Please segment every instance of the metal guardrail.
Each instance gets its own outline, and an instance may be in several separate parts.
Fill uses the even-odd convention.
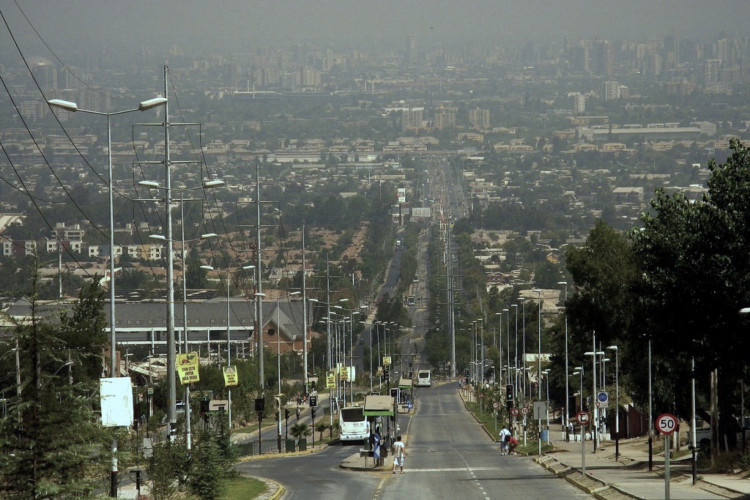
[[[239,456],[253,456],[259,454],[258,441],[252,441],[248,442],[233,444],[232,446]],[[279,454],[278,443],[275,439],[271,441],[265,441],[261,442],[260,450],[260,454],[264,455],[271,454]],[[303,452],[302,448],[297,440],[290,439],[287,441],[282,441],[282,449],[281,454],[295,452],[299,450]],[[309,440],[305,442],[305,449],[309,448]]]

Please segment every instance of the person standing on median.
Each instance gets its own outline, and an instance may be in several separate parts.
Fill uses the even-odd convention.
[[[406,453],[405,449],[405,445],[402,440],[402,436],[398,435],[395,442],[393,443],[392,448],[393,455],[394,457],[393,474],[396,474],[396,468],[400,466],[401,474],[405,473],[403,469],[404,465],[404,460]]]

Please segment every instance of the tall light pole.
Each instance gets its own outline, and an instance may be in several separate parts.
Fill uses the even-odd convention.
[[[546,386],[546,406],[545,404],[546,412],[546,421],[547,439],[548,444],[550,439],[549,436],[549,406],[550,402],[549,385],[549,371],[548,369],[541,372],[545,376]]]
[[[509,313],[509,308],[504,308],[501,310],[505,313],[506,319],[506,347],[507,352],[506,354],[508,370],[506,372],[506,380],[510,381],[510,373],[511,369],[510,358],[510,342]]]
[[[503,367],[502,358],[502,312],[498,312],[494,314],[498,317],[499,330],[498,341],[498,368],[500,380],[501,386],[503,382],[503,374],[502,365]],[[507,373],[506,375],[506,381],[507,379]],[[506,331],[506,335],[508,334]]]
[[[226,290],[226,312],[227,360],[227,368],[231,367],[231,332],[230,309],[231,269],[225,269]],[[232,427],[232,407],[231,388],[227,388],[228,404],[228,432],[231,433]],[[246,265],[237,270],[239,271],[255,269],[255,265]],[[202,269],[212,271],[216,269],[212,266],[205,265],[200,267]]]
[[[573,376],[580,375],[580,387],[579,392],[580,404],[579,411],[583,412],[584,410],[583,382],[584,371],[583,362],[581,366],[573,367],[574,373],[573,371]],[[581,425],[581,438],[582,444],[584,437],[584,427],[585,426]],[[582,446],[583,449],[583,443]]]
[[[515,338],[514,361],[514,395],[518,394],[518,304],[513,303],[509,306],[514,309],[515,315],[515,333],[514,340]]]
[[[109,226],[109,247],[110,257],[109,261],[110,299],[110,364],[112,377],[119,377],[119,372],[116,368],[116,327],[115,304],[115,272],[114,219],[113,186],[112,146],[111,127],[111,117],[137,111],[143,111],[164,105],[166,109],[167,97],[158,97],[140,102],[137,108],[111,112],[104,112],[82,109],[74,102],[57,99],[47,101],[50,106],[72,112],[79,112],[96,115],[105,116],[107,123],[107,154],[108,178]],[[112,462],[110,488],[110,497],[117,497],[117,481],[118,467],[116,454],[117,450],[117,441],[113,437],[112,448]]]
[[[593,383],[592,392],[593,416],[593,451],[596,452],[597,444],[597,433],[599,422],[598,423],[597,390],[597,375],[596,370],[597,360],[597,356],[602,356],[606,353],[602,351],[596,351],[595,330],[592,336],[592,343],[594,350],[586,352],[583,355],[592,357],[592,379]]]
[[[522,307],[522,357],[521,357],[523,364],[523,387],[524,401],[526,398],[526,343],[525,320],[525,297],[519,297],[519,301],[521,301]]]
[[[651,337],[649,333],[648,340],[648,385],[649,407],[648,433],[649,435],[648,439],[649,457],[649,471],[653,470],[653,424],[652,401],[652,358]]]
[[[567,436],[568,422],[570,417],[569,410],[569,380],[568,376],[569,372],[568,343],[568,329],[567,306],[567,281],[561,281],[557,284],[565,287],[564,302],[565,311],[564,316],[564,322],[565,330],[564,334],[565,356],[565,403],[564,407],[565,415],[563,420],[563,424],[566,430],[566,434]]]
[[[541,290],[538,289],[533,291],[537,293],[538,299],[538,353],[537,362],[538,368],[537,372],[538,388],[538,396],[541,401],[541,325],[542,327],[541,319],[542,303],[541,294]]]
[[[612,345],[607,347],[608,350],[613,350],[615,353],[615,379],[616,387],[615,410],[615,437],[616,443],[619,443],[619,432],[620,434],[619,425],[619,357],[619,349],[617,345]],[[616,460],[618,459],[619,451],[619,447],[616,447]]]
[[[282,395],[281,390],[281,371],[280,358],[281,354],[280,349],[280,338],[281,334],[280,321],[280,303],[278,299],[276,301],[277,323],[276,327],[277,353],[277,375],[278,379],[277,384],[278,388],[277,395],[279,404],[278,405],[277,434],[278,452],[281,453],[281,434],[282,430],[281,419],[282,421],[281,412],[281,399]]]
[[[304,394],[307,395],[309,391],[308,358],[308,327],[307,308],[306,283],[306,271],[305,248],[305,225],[303,225],[301,233],[302,255],[302,290],[303,312],[303,368],[304,376],[303,380],[304,386]]]

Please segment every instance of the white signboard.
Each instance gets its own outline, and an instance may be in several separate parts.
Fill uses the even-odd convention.
[[[100,378],[100,398],[102,421],[103,427],[131,426],[133,423],[133,392],[131,384],[131,379],[127,377]]]
[[[535,401],[533,404],[533,413],[534,419],[541,419],[546,418],[547,408],[546,401]]]

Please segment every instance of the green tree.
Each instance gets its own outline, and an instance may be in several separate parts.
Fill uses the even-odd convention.
[[[200,437],[195,449],[188,484],[190,491],[201,499],[212,500],[220,497],[225,490],[226,480],[235,476],[223,448],[221,435],[204,431]]]
[[[0,419],[0,488],[3,498],[69,498],[89,494],[96,486],[90,463],[90,456],[107,452],[100,445],[106,442],[106,433],[98,422],[97,405],[93,404],[91,395],[96,393],[102,364],[101,354],[104,347],[103,293],[95,282],[82,291],[71,314],[61,314],[59,323],[36,302],[35,295],[31,293],[31,322],[16,326],[13,345],[17,346],[20,361],[17,372],[21,382],[18,395]],[[31,289],[37,285],[34,278]],[[10,393],[10,386],[3,392]]]
[[[634,250],[643,268],[643,283],[640,292],[648,321],[646,328],[651,337],[655,354],[664,356],[675,385],[670,400],[682,414],[688,413],[689,387],[682,382],[690,376],[690,358],[695,357],[698,383],[705,385],[710,371],[719,370],[719,380],[730,382],[718,393],[720,413],[725,416],[738,411],[739,395],[731,382],[747,375],[746,353],[750,345],[747,327],[739,311],[750,303],[750,153],[739,141],[733,140],[730,145],[732,153],[725,163],[709,162],[708,191],[700,202],[694,203],[679,193],[668,195],[660,191],[651,203],[652,211],[642,217],[644,229],[633,233]]]

